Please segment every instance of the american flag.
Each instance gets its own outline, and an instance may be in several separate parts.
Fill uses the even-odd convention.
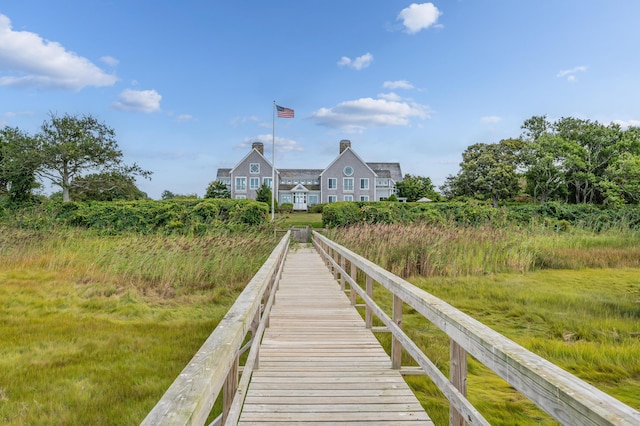
[[[294,111],[295,110],[277,105],[276,106],[277,112],[277,116],[280,118],[294,118]]]

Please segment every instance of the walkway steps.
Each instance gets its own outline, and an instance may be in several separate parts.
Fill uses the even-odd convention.
[[[260,365],[254,373],[248,390],[239,425],[288,425],[301,424],[326,425],[361,425],[365,424],[386,425],[432,425],[431,421],[410,389],[397,370],[391,370],[391,361],[370,330],[366,329],[364,322],[314,249],[301,248],[288,253],[275,304],[270,315],[270,327],[266,330],[260,349]]]

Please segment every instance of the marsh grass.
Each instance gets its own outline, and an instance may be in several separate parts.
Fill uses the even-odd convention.
[[[139,424],[212,331],[274,246],[272,233],[253,232],[213,235],[200,238],[123,235],[111,237],[97,236],[88,231],[66,230],[44,233],[3,228],[0,234],[0,390],[0,423],[12,425],[35,424],[85,425],[90,424]]]
[[[380,225],[358,227],[330,235],[342,244],[400,275],[407,277],[412,283],[447,302],[521,345],[636,409],[640,409],[640,240],[637,231],[612,230],[598,234],[582,230],[562,234],[534,229],[494,229],[486,227],[455,229],[417,225],[399,226]],[[469,357],[468,394],[471,401],[493,425],[549,425],[557,423],[527,399],[477,361]],[[445,375],[449,374],[449,338],[435,326],[405,305],[402,326]],[[407,377],[407,381],[437,425],[448,425],[448,402],[427,377]],[[390,315],[391,295],[377,283],[374,287],[374,298]],[[391,336],[387,333],[376,333],[379,339],[388,351]],[[403,354],[403,365],[416,365],[407,354]],[[547,269],[553,265],[564,269]]]

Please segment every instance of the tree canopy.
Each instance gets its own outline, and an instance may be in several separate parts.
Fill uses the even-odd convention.
[[[231,193],[225,184],[217,180],[210,182],[207,188],[204,198],[231,198]]]
[[[408,202],[414,202],[425,197],[433,201],[438,201],[442,198],[435,190],[433,183],[429,177],[417,176],[406,174],[402,180],[395,185],[398,191],[398,196],[406,198]]]
[[[39,157],[37,154],[37,142],[34,138],[17,128],[12,128],[7,126],[0,130],[0,194],[7,194],[10,200],[17,203],[28,201],[31,198],[33,189],[38,187],[35,176],[35,172],[39,164]]]
[[[50,179],[53,184],[61,188],[64,202],[70,200],[70,190],[74,187],[74,182],[81,183],[83,179],[77,179],[89,172],[95,172],[94,179],[101,177],[113,177],[112,172],[124,176],[141,176],[146,178],[150,177],[151,172],[144,170],[136,164],[128,166],[123,163],[123,155],[115,139],[115,131],[91,115],[74,116],[67,114],[60,117],[52,113],[49,120],[44,122],[41,129],[41,133],[37,136],[40,144],[40,166],[37,171],[40,176]]]

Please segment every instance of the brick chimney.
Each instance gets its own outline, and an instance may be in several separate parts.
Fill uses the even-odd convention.
[[[345,139],[340,141],[340,155],[346,148],[350,148],[351,147],[351,143],[350,140],[347,140]]]
[[[264,144],[261,142],[253,142],[252,145],[252,149],[256,149],[260,154],[264,155]]]

